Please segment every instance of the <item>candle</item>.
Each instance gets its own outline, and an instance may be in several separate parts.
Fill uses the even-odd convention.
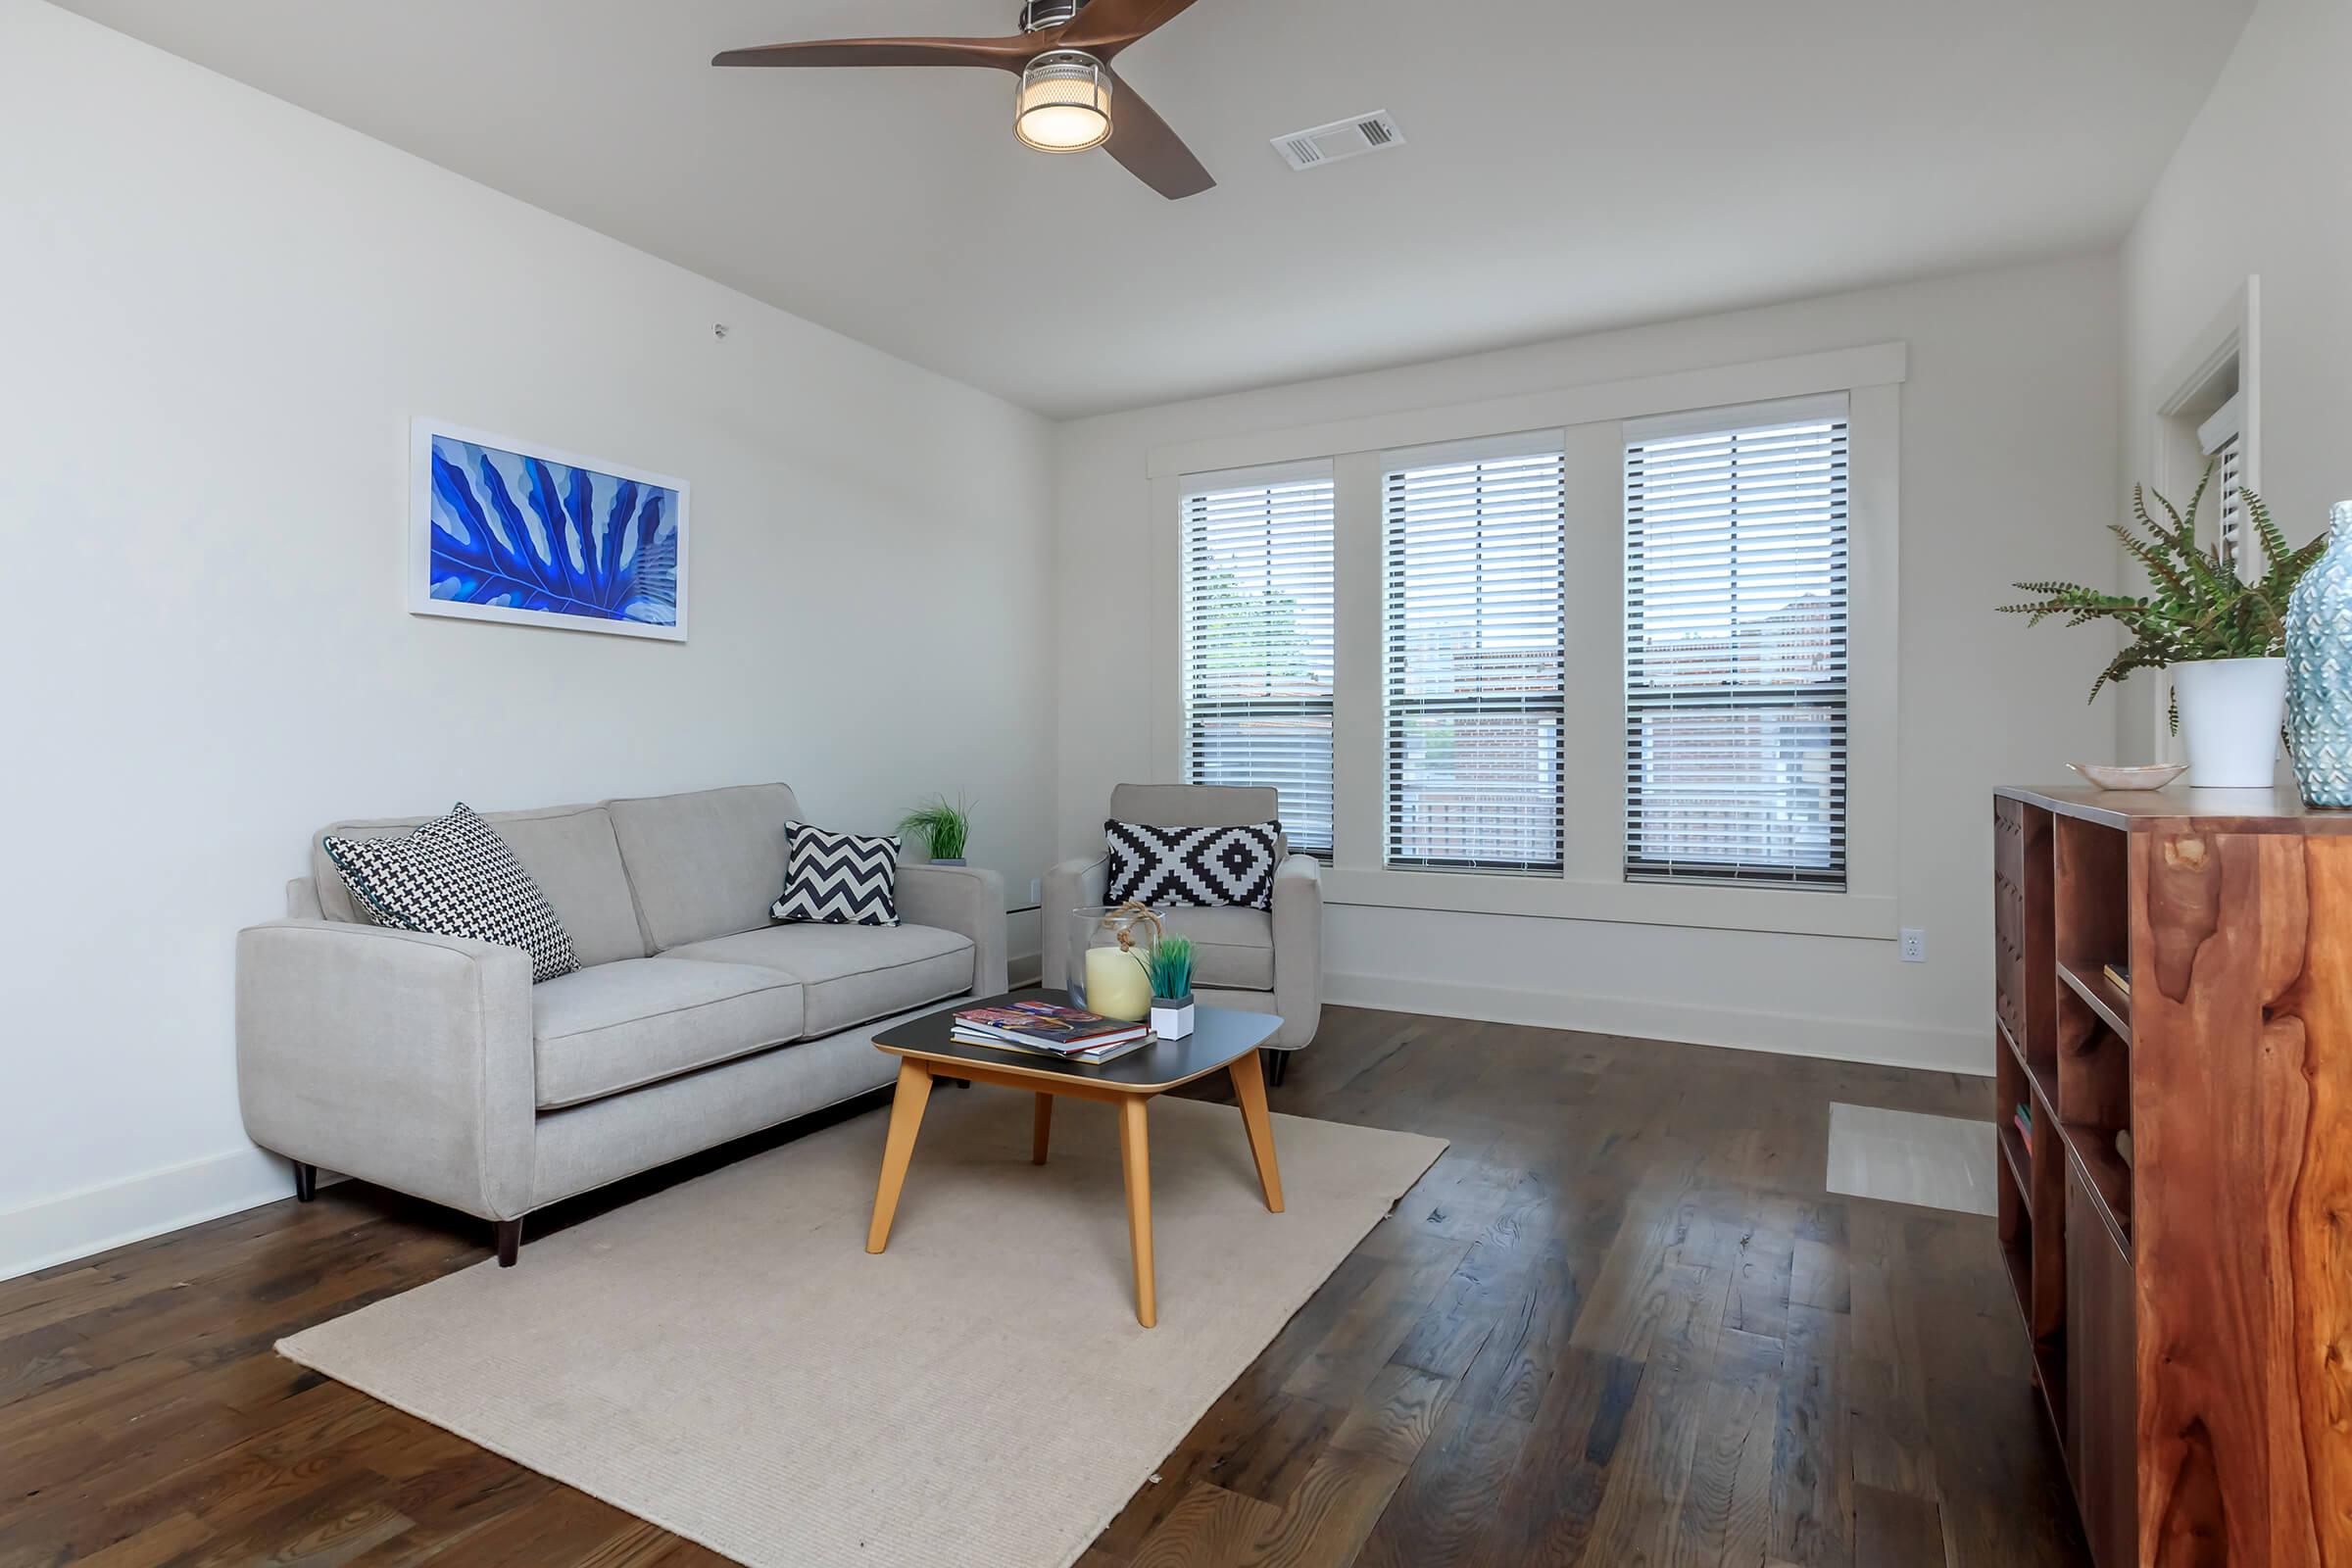
[[[1146,1017],[1151,1007],[1151,986],[1140,955],[1113,947],[1094,947],[1085,952],[1085,1004],[1088,1009],[1108,1018],[1137,1022]]]

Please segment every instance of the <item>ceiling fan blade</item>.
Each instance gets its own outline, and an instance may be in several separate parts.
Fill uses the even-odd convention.
[[[1054,40],[1054,47],[1086,51],[1105,60],[1151,33],[1188,8],[1195,0],[1090,0],[1075,18],[1063,26]]]
[[[724,51],[711,59],[715,67],[978,67],[1019,73],[1040,47],[1039,40],[1026,34],[993,38],[953,38],[919,37],[815,40]]]
[[[1122,166],[1167,199],[1178,200],[1211,189],[1216,181],[1167,123],[1127,82],[1114,76],[1115,88],[1110,110],[1112,132],[1103,148]]]

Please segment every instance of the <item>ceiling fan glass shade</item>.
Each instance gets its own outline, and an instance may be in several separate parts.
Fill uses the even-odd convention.
[[[1084,52],[1063,50],[1041,54],[1029,63],[1023,73],[1016,99],[1015,134],[1030,148],[1053,153],[1082,152],[1101,146],[1110,135],[1109,107],[1112,89],[1110,74],[1101,61]]]

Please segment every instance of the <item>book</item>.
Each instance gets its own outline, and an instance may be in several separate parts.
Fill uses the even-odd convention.
[[[2103,967],[2103,975],[2115,989],[2128,999],[2131,993],[2131,979],[2128,964],[2116,962],[2108,962]]]
[[[1148,1031],[1137,1037],[1083,1051],[1073,1051],[1003,1037],[968,1034],[959,1028],[951,1031],[951,1037],[956,1043],[995,1050],[1039,1055],[1053,1059],[1083,1064],[1099,1064],[1115,1059],[1150,1044],[1156,1038]]]
[[[1142,1038],[1150,1032],[1144,1024],[1113,1019],[1063,1004],[1044,1002],[1015,1002],[1003,1006],[960,1009],[953,1015],[955,1032],[974,1036],[980,1044],[1001,1040],[1014,1041],[1065,1054],[1095,1050]]]
[[[2024,1103],[2020,1103],[2013,1108],[2013,1122],[2022,1136],[2031,1144],[2032,1130],[2031,1107]]]

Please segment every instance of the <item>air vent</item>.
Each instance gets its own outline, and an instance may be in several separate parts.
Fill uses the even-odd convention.
[[[1402,145],[1405,138],[1386,110],[1273,138],[1272,143],[1293,169],[1301,171]]]

